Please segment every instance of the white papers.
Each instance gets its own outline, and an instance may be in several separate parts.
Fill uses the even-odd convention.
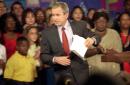
[[[73,35],[73,40],[72,44],[70,48],[70,51],[74,52],[74,53],[83,59],[84,59],[85,54],[88,48],[85,46],[85,39],[84,38],[77,35]]]

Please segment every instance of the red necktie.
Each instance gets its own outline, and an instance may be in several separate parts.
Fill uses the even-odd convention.
[[[62,45],[65,53],[68,57],[70,50],[69,49],[69,45],[67,37],[65,32],[65,28],[62,28]]]

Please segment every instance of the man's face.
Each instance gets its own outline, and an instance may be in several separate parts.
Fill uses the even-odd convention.
[[[60,7],[56,7],[58,8],[52,8],[52,19],[54,20],[54,24],[58,26],[64,26],[66,22],[68,17],[68,13],[64,13],[63,9]]]
[[[22,42],[18,42],[17,45],[17,51],[22,55],[26,56],[28,52],[29,46],[29,42],[27,41],[20,41]]]

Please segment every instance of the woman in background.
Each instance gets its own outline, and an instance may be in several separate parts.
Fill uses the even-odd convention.
[[[85,22],[85,17],[83,9],[79,6],[75,6],[72,10],[70,16],[70,20],[71,18],[72,22],[85,27],[87,28],[88,26],[86,25],[88,25],[86,21]]]
[[[39,9],[36,9],[35,13],[34,13],[36,18],[36,22],[37,24],[39,29],[37,30],[42,31],[45,27],[45,13],[42,8],[37,8]]]
[[[89,10],[88,8],[88,12],[87,15],[86,20],[89,25],[88,29],[89,28],[94,28],[93,17],[96,11],[94,8],[90,8]]]
[[[21,2],[17,1],[15,1],[11,6],[11,11],[10,12],[16,16],[18,23],[18,27],[17,31],[20,33],[24,32],[23,31],[22,24],[22,17],[24,9],[24,8]]]
[[[16,33],[17,26],[16,28],[17,21],[16,23],[16,18],[13,14],[9,13],[5,15],[5,21],[3,22],[4,24],[4,28],[3,26],[4,30],[4,33],[2,35],[2,40],[4,41],[2,41],[6,48],[7,52],[7,58],[8,60],[11,56],[16,50],[16,40],[21,34],[20,35],[17,31]]]
[[[115,76],[116,75],[120,72],[120,64],[113,62],[105,62],[102,60],[102,56],[106,51],[107,53],[107,49],[112,49],[116,51],[121,52],[122,50],[122,46],[120,37],[118,33],[114,30],[109,28],[108,25],[109,18],[107,14],[108,13],[102,12],[96,12],[94,15],[93,20],[94,18],[94,22],[95,28],[91,30],[96,33],[101,37],[101,41],[97,47],[96,48],[92,48],[87,51],[86,57],[90,57],[88,58],[87,59],[90,66],[90,71],[92,71],[92,73],[98,72],[105,73],[109,75]]]
[[[29,26],[37,26],[36,21],[35,15],[34,14],[32,10],[30,9],[26,9],[23,13],[22,20],[23,24],[23,28],[24,30]]]
[[[123,51],[130,51],[130,16],[128,12],[125,12],[121,14],[120,15],[118,18],[118,22],[119,28],[116,30],[119,32],[122,42],[123,47]],[[130,64],[128,62],[124,62],[123,65],[123,70],[129,73],[130,73]]]
[[[85,15],[83,9],[79,6],[75,6],[72,10],[70,14],[71,14],[70,17],[71,20],[78,21],[85,20]]]

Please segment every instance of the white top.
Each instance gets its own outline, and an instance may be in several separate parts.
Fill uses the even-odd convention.
[[[6,48],[2,45],[0,43],[0,61],[2,59],[5,63],[6,61]],[[3,70],[1,68],[0,70],[0,75],[4,74],[3,73]]]

